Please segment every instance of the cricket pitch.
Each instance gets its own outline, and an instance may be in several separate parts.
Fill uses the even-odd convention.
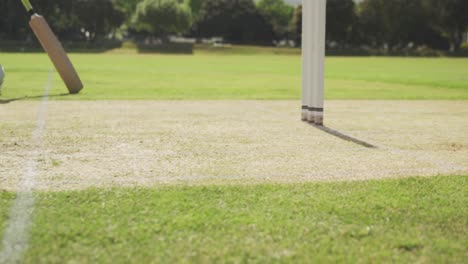
[[[325,123],[328,128],[376,146],[373,150],[333,136],[300,121],[300,103],[295,101],[48,101],[48,114],[42,144],[35,144],[30,140],[36,121],[39,101],[18,101],[0,105],[0,189],[14,191],[29,157],[40,152],[36,189],[54,191],[97,187],[142,186],[149,187],[162,184],[275,183],[380,179],[413,176],[457,175],[468,174],[468,101],[327,101],[325,108]]]

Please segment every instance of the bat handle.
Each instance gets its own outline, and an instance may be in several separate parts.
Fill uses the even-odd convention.
[[[26,10],[30,15],[34,15],[34,13],[35,13],[31,4],[29,0],[21,0],[22,3]]]

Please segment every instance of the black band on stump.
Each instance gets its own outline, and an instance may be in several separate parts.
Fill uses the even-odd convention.
[[[311,107],[307,109],[310,111],[323,112],[324,112],[324,109],[323,108],[319,108]]]

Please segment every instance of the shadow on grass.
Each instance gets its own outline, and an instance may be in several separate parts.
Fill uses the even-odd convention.
[[[40,99],[45,97],[47,96],[41,95],[39,96],[25,96],[16,98],[6,99],[0,99],[0,104],[7,104],[12,102],[19,101],[35,99]],[[72,96],[72,95],[67,93],[64,93],[60,94],[49,95],[46,97],[52,98],[57,97],[61,97]]]
[[[316,128],[326,133],[346,141],[371,149],[377,149],[378,147],[369,143],[344,134],[338,131],[331,128],[325,126],[321,126],[309,123],[312,127]]]

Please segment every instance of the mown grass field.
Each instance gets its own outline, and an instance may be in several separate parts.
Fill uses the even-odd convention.
[[[463,263],[467,258],[468,209],[468,176],[431,177],[347,182],[272,184],[242,184],[193,186],[186,184],[148,188],[100,188],[71,191],[37,192],[30,243],[24,257],[24,263],[213,263],[292,263],[355,263],[407,262],[434,263],[442,262]],[[56,74],[53,81],[50,100],[267,100],[296,100],[300,99],[301,71],[300,56],[293,49],[278,55],[270,49],[256,49],[244,48],[231,52],[204,50],[192,55],[142,55],[126,51],[97,54],[71,54],[86,87],[82,94],[70,96]],[[326,62],[326,99],[401,100],[468,100],[468,59],[437,58],[331,57]],[[8,73],[0,100],[0,112],[3,103],[15,104],[15,100],[38,100],[42,95],[51,65],[46,55],[1,53],[0,61]],[[8,210],[16,194],[4,191],[0,184],[0,234],[8,221]],[[2,133],[0,119],[0,137],[11,136]]]
[[[205,51],[192,56],[182,55],[140,55],[131,53],[73,54],[72,58],[80,73],[86,87],[82,94],[75,96],[61,96],[66,90],[57,75],[54,81],[51,94],[56,96],[51,99],[96,100],[145,99],[170,99],[183,100],[218,99],[299,99],[301,82],[301,62],[299,54],[283,55],[276,55],[263,52],[240,54],[225,54],[217,52],[210,53]],[[468,59],[438,58],[395,58],[373,57],[328,57],[326,63],[326,99],[383,99],[396,100],[419,99],[468,99]],[[0,62],[6,69],[7,75],[2,100],[40,96],[51,65],[45,54],[0,54]]]
[[[467,196],[467,176],[416,178],[378,181],[273,185],[203,186],[194,187],[186,186],[161,187],[156,189],[132,188],[38,193],[29,248],[24,259],[24,263],[155,263],[246,262],[269,263],[305,263],[316,262],[339,263],[359,262],[363,263],[388,262],[439,262],[462,263],[467,256],[466,249],[468,225]],[[0,202],[2,226],[6,222],[8,205],[15,196],[10,193],[2,192]]]
[[[264,263],[281,262],[285,263],[336,262],[348,263],[363,262],[373,263],[392,262],[441,262],[462,263],[466,257],[466,248],[468,227],[467,196],[467,177],[414,178],[399,180],[329,183],[315,183],[288,185],[228,186],[210,186],[198,187],[180,186],[151,189],[119,189],[76,191],[52,193],[40,193],[35,216],[31,245],[26,257],[26,263],[190,263],[223,262],[234,263],[255,262]]]

